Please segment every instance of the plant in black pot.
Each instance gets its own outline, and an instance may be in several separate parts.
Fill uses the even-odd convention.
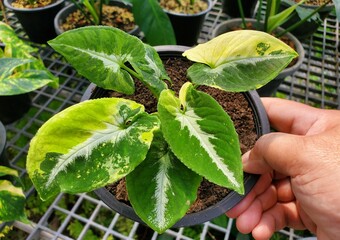
[[[242,29],[253,29],[269,33],[285,42],[292,47],[299,53],[299,57],[288,66],[272,81],[257,90],[260,96],[270,96],[276,93],[278,87],[283,82],[285,77],[289,76],[299,69],[303,62],[304,56],[304,49],[301,42],[292,34],[288,32],[288,30],[280,27],[291,15],[296,8],[306,0],[303,0],[283,11],[278,11],[280,1],[274,0],[267,0],[265,7],[265,13],[262,17],[261,11],[257,11],[256,19],[248,18],[244,18],[244,17],[232,19],[222,22],[216,26],[212,33],[212,37],[215,37],[226,32]],[[263,1],[259,0],[259,9],[262,9]],[[239,2],[239,6],[242,8],[241,0],[236,0]]]
[[[143,39],[151,45],[155,45],[176,44],[175,35],[170,21],[168,17],[160,6],[157,0],[142,1],[138,0],[121,1],[119,0],[111,0],[107,1],[103,0],[97,0],[93,1],[85,0],[80,2],[72,0],[72,4],[62,9],[55,18],[54,24],[57,33],[60,34],[65,31],[85,26],[94,25],[104,25],[118,28],[133,35],[142,35]]]
[[[175,33],[176,39],[178,45],[191,46],[196,45],[200,33],[202,29],[203,23],[206,16],[213,6],[212,0],[160,0],[159,3],[160,5],[168,15],[169,17]]]
[[[160,233],[171,227],[183,218],[197,197],[197,193],[203,178],[212,183],[234,191],[237,200],[226,197],[224,202],[233,201],[229,208],[236,204],[254,183],[250,186],[245,186],[242,168],[240,144],[233,122],[230,117],[216,100],[210,95],[204,92],[204,88],[219,89],[223,92],[247,92],[269,82],[297,56],[296,52],[279,40],[266,33],[248,30],[236,31],[222,35],[206,43],[184,51],[183,56],[192,61],[187,73],[189,80],[178,86],[176,93],[171,89],[175,86],[176,79],[170,79],[156,50],[139,39],[120,30],[108,27],[92,26],[69,31],[64,33],[48,43],[61,54],[77,71],[101,88],[111,90],[127,97],[104,97],[81,102],[55,115],[40,128],[30,144],[27,161],[27,169],[30,177],[41,198],[48,199],[61,192],[76,193],[92,191],[114,183],[126,182],[129,206],[122,202],[116,210],[124,215],[131,211],[138,215],[138,219]],[[141,103],[127,99],[129,95],[147,91],[151,92],[154,99],[141,99],[154,102],[155,109],[146,109]],[[192,220],[191,224],[198,224],[197,220]],[[141,92],[140,86],[146,87]],[[197,213],[193,218],[199,218]]]
[[[20,118],[29,110],[31,103],[29,93],[43,86],[47,85],[57,88],[59,79],[56,77],[46,69],[41,59],[35,57],[37,50],[18,38],[13,29],[5,23],[0,22],[0,39],[4,44],[4,50],[0,49],[0,120],[5,124],[11,123]]]
[[[313,35],[321,25],[324,19],[334,10],[336,10],[336,14],[339,21],[340,21],[340,0],[326,0],[316,1],[308,0],[302,4],[297,7],[286,22],[282,24],[282,27],[287,29],[295,36],[300,39],[305,39]],[[280,3],[280,10],[282,11],[296,4],[297,0],[282,0]]]
[[[36,43],[46,43],[47,41],[57,36],[54,30],[54,18],[58,12],[64,5],[64,0],[8,0],[4,0],[4,5],[13,12],[18,19],[24,30],[27,34],[30,40]]]

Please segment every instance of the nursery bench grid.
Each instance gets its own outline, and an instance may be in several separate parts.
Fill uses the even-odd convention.
[[[28,113],[20,120],[12,124],[6,125],[8,140],[8,153],[12,166],[19,171],[21,177],[26,187],[25,191],[29,204],[39,209],[38,213],[33,212],[31,217],[32,223],[28,225],[20,222],[13,222],[14,230],[8,236],[13,236],[13,239],[138,239],[143,235],[148,239],[229,239],[234,238],[234,220],[223,217],[214,220],[197,226],[167,230],[165,234],[160,235],[146,228],[142,225],[125,218],[112,211],[92,193],[75,195],[60,194],[52,201],[44,204],[39,199],[26,173],[25,165],[29,142],[39,127],[52,116],[62,110],[80,101],[81,97],[88,86],[89,82],[77,74],[75,70],[65,62],[63,58],[46,45],[38,45],[39,53],[45,64],[51,72],[60,78],[60,87],[56,89],[45,87],[32,93],[32,106]],[[313,36],[303,41],[305,52],[305,59],[300,69],[292,76],[286,78],[279,88],[275,96],[301,102],[321,108],[340,109],[340,89],[339,25],[333,14],[324,20],[323,24]],[[207,16],[199,40],[200,44],[210,39],[212,29],[219,23],[229,18],[221,10],[221,0],[214,0],[214,6]],[[294,231],[290,229],[286,229],[277,233],[277,239],[296,239],[307,234],[303,231]],[[11,25],[21,37],[26,38],[25,34],[13,14],[9,11],[7,15]]]

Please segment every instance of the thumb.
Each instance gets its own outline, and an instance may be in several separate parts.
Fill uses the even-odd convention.
[[[305,140],[303,136],[301,136],[283,133],[271,133],[264,135],[258,139],[253,149],[244,154],[242,158],[244,171],[250,173],[259,174],[263,174],[274,170],[287,176],[291,176],[293,177],[300,174],[308,160],[304,154],[305,152]]]

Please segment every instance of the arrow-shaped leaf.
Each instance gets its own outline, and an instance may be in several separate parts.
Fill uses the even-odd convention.
[[[221,88],[227,91],[232,91],[241,92],[259,88],[275,78],[298,54],[286,44],[271,35],[260,31],[246,30],[239,30],[226,33],[219,36],[206,43],[197,46],[184,52],[183,55],[189,59],[198,63],[191,66],[188,70],[188,75],[192,82],[201,85],[206,85]]]
[[[103,186],[109,183],[116,181],[125,176],[144,160],[153,138],[153,131],[158,129],[159,123],[158,117],[146,114],[143,106],[132,101],[114,98],[105,98],[86,101],[71,107],[54,116],[41,127],[33,139],[28,153],[27,168],[29,174],[42,199],[48,199],[61,191],[72,193],[87,192]]]
[[[127,183],[127,187],[129,199],[135,211],[142,220],[160,234],[172,226],[186,214],[192,203],[196,200],[198,188],[202,179],[200,176],[193,172],[181,163],[174,155],[165,141],[160,132],[157,132],[151,146],[145,161],[126,177]]]
[[[162,131],[166,140],[177,157],[188,167],[215,184],[233,189],[240,193],[244,193],[242,164],[240,159],[241,155],[238,137],[232,121],[219,104],[210,96],[194,89],[191,83],[186,83],[181,90],[179,99],[175,97],[173,91],[167,90],[162,92],[159,100],[158,109]]]

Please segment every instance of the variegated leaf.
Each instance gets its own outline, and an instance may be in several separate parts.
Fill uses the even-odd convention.
[[[171,151],[160,132],[156,132],[155,136],[145,161],[141,163],[138,167],[126,177],[129,200],[138,216],[153,229],[159,233],[161,233],[172,226],[186,214],[192,203],[196,200],[198,188],[203,177],[201,177],[189,169],[180,162]]]
[[[242,194],[244,193],[242,164],[241,163],[241,155],[238,137],[232,121],[219,104],[210,96],[202,92],[195,90],[191,83],[186,83],[181,89],[179,99],[175,97],[173,91],[167,90],[162,92],[159,100],[158,109],[162,131],[166,140],[177,157],[188,167],[215,184],[233,189]]]
[[[30,92],[35,90],[55,81],[55,77],[51,76],[51,74],[46,70],[38,70],[27,68],[27,70],[23,70],[27,64],[38,60],[30,59],[6,58],[0,58],[0,95],[15,95]],[[16,71],[17,67],[18,68],[22,66],[25,66],[20,71]]]
[[[159,121],[156,116],[145,113],[143,106],[132,101],[114,98],[104,98],[102,99],[89,100],[73,106],[59,113],[46,122],[38,131],[36,135],[32,140],[27,159],[27,168],[29,175],[32,180],[42,199],[48,199],[61,191],[72,193],[87,192],[103,186],[109,183],[116,181],[125,176],[144,160],[153,138],[153,131],[159,128]]]
[[[25,203],[25,196],[23,192],[21,187],[16,186],[8,180],[3,179],[8,177],[11,177],[7,179],[15,180],[20,186],[21,182],[17,171],[11,168],[3,166],[0,166],[0,174],[1,178],[0,183],[0,222],[7,222],[11,221],[18,220],[26,222],[28,221],[24,211]]]
[[[165,71],[162,69],[158,69],[159,64],[150,63],[151,57],[155,57],[155,54],[148,54],[149,49],[145,47],[144,43],[138,38],[116,28],[101,26],[90,26],[65,32],[56,38],[48,42],[57,52],[61,53],[72,66],[81,74],[100,87],[117,91],[131,95],[134,91],[134,83],[131,75],[143,80],[145,82],[150,82],[149,87],[160,87],[160,89],[151,89],[155,92],[160,92],[165,86],[162,78],[164,74],[151,74],[152,70],[154,72]],[[146,71],[151,79],[143,79],[143,71]],[[141,68],[135,70],[128,67],[128,63],[134,67]]]
[[[21,188],[19,187],[15,187],[10,181],[6,180],[0,180],[0,222],[8,222],[16,220],[25,221],[23,222],[28,222],[24,209],[25,209],[25,196]]]
[[[298,54],[290,47],[278,39],[264,32],[251,30],[240,30],[226,33],[219,36],[206,43],[197,46],[184,52],[183,55],[189,59],[198,63],[191,66],[188,70],[188,77],[196,84],[212,86],[223,89],[227,91],[232,91],[241,92],[259,88],[275,78]]]

